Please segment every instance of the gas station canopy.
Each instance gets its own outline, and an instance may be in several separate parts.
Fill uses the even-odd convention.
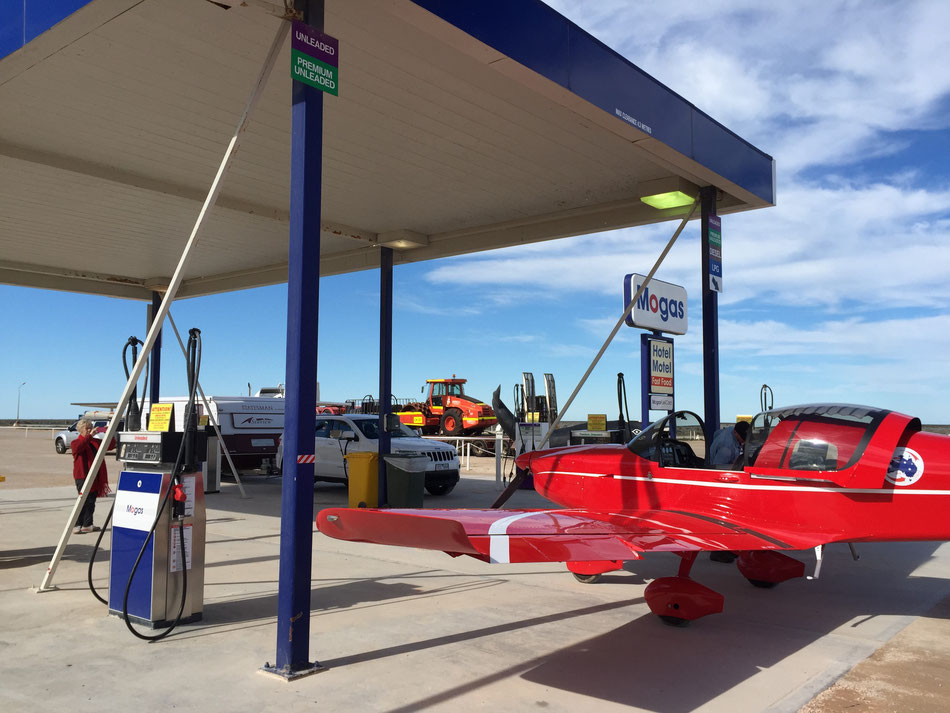
[[[639,200],[674,187],[717,186],[719,214],[770,206],[775,197],[773,160],[725,128],[539,1],[326,0],[325,32],[339,40],[339,96],[325,98],[321,273],[327,275],[379,267],[379,245],[393,247],[399,264],[667,220],[682,215],[683,208],[659,210]],[[168,282],[285,9],[283,0],[94,0],[0,62],[0,282],[145,300]],[[288,39],[186,273],[179,298],[287,281],[291,105],[290,44]]]

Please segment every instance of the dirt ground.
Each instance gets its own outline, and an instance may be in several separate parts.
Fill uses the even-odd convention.
[[[58,430],[35,428],[24,429],[2,428],[0,432],[0,476],[4,476],[6,480],[0,484],[0,488],[11,489],[62,486],[72,484],[72,459],[70,454],[57,454],[53,444],[53,437]],[[107,470],[116,462],[110,455],[107,459]],[[110,472],[110,484],[115,488],[115,473]]]
[[[950,710],[950,680],[947,675],[950,658],[950,599],[945,599],[924,616],[917,619],[904,630],[803,707],[799,713],[945,713]]]

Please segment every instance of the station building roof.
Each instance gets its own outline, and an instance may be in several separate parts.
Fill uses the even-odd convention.
[[[395,247],[395,264],[419,261],[680,218],[684,209],[656,210],[639,198],[670,183],[719,188],[718,213],[725,214],[768,206],[776,201],[773,160],[538,0],[326,0],[325,32],[340,41],[339,96],[325,96],[321,274],[330,275],[378,267],[380,244]],[[142,299],[168,283],[285,9],[283,0],[93,0],[0,62],[0,283]],[[290,43],[288,39],[187,271],[178,296],[187,297],[284,282],[287,278],[291,127]]]

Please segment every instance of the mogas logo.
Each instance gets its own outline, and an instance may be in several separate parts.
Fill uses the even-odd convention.
[[[133,516],[133,517],[141,515],[144,513],[144,508],[140,506],[135,506],[131,504],[126,504],[126,512]]]
[[[636,327],[674,334],[686,334],[688,322],[687,311],[687,295],[683,287],[653,279],[647,284],[625,321],[628,326]],[[637,274],[627,274],[624,279],[624,310],[647,279],[644,276]]]
[[[681,300],[672,300],[664,296],[659,298],[655,293],[651,294],[648,286],[643,292],[640,298],[637,302],[636,308],[641,311],[649,309],[653,314],[658,314],[663,322],[667,322],[671,317],[674,319],[683,319],[685,316],[685,301]],[[635,289],[640,290],[639,283]]]

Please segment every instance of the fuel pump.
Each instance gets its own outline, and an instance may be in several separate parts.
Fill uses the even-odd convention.
[[[122,463],[114,505],[108,603],[110,614],[122,616],[133,635],[146,640],[156,640],[168,635],[178,624],[200,620],[202,616],[205,534],[204,489],[198,455],[206,452],[205,444],[197,443],[198,438],[195,402],[201,354],[200,330],[192,328],[189,332],[187,370],[189,397],[183,416],[181,433],[175,430],[172,418],[166,431],[126,430],[118,434],[118,460]],[[133,622],[154,629],[165,628],[152,636],[141,633],[132,626]]]
[[[617,375],[617,388],[619,415],[618,420],[621,442],[626,444],[632,437],[632,428],[630,424],[630,420],[624,374],[620,371]]]

